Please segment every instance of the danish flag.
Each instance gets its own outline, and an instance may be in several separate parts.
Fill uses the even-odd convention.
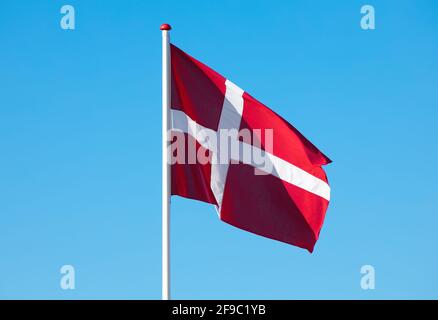
[[[171,164],[171,194],[202,201],[215,205],[221,220],[238,228],[263,236],[313,251],[323,223],[330,198],[330,188],[322,166],[332,162],[287,121],[227,79],[173,45],[170,45],[171,77],[171,122],[172,136],[183,135],[186,140],[184,147],[188,150],[192,144],[197,154],[204,154],[209,161],[187,161],[188,154],[183,155],[186,161],[179,161]],[[253,137],[250,142],[237,135],[238,155],[229,155],[227,148],[217,143],[220,130],[230,130],[251,132]],[[250,157],[240,155],[258,151],[264,158],[263,164]],[[272,145],[265,143],[270,133]]]

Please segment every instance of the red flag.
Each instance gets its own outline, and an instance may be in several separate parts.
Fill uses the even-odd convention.
[[[321,166],[332,162],[289,123],[277,114],[222,76],[171,44],[171,91],[172,145],[171,188],[172,195],[177,195],[210,203],[216,206],[220,219],[234,226],[256,234],[305,248],[312,252],[324,220],[330,197],[330,190],[325,173]]]

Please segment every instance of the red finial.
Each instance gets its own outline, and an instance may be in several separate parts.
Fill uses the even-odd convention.
[[[171,30],[171,26],[168,24],[165,23],[160,26],[160,30],[164,30],[168,31]]]

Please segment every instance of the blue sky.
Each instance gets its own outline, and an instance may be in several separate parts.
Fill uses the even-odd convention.
[[[438,225],[436,149],[438,109],[438,4],[432,1],[216,1],[8,1],[0,2],[0,298],[159,299],[161,295],[161,42],[160,23],[172,23],[172,42],[219,72],[290,121],[334,161],[326,168],[332,189],[332,199],[315,253],[244,232],[219,221],[213,206],[180,198],[172,198],[172,292],[174,298],[262,298],[275,299],[318,298],[376,299],[387,298],[438,298],[438,265],[436,229]],[[60,29],[60,7],[68,3],[76,8],[76,30]],[[372,3],[376,13],[376,30],[360,29],[360,7]],[[360,267],[370,263],[376,271],[376,290],[360,289]],[[76,271],[76,290],[60,289],[61,265],[72,264]]]

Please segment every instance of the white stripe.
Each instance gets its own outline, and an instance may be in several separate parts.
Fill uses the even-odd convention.
[[[275,176],[286,182],[287,182],[312,193],[321,197],[329,201],[330,199],[330,187],[326,182],[314,176],[302,169],[274,155],[259,148],[239,140],[241,152],[239,156],[240,159],[232,159],[252,166],[267,173]],[[254,155],[259,154],[264,163],[256,163]],[[251,156],[243,156],[242,154]]]
[[[236,86],[235,84],[228,80],[227,79],[225,83],[226,87],[226,91],[218,127],[218,130],[223,129],[235,129],[239,130],[243,109],[243,90]]]
[[[235,129],[239,130],[243,109],[243,90],[227,79],[225,83],[226,87],[226,91],[218,127],[218,131],[224,129]],[[221,151],[220,148],[220,143],[218,143],[218,152],[213,154],[213,160],[211,166],[211,177],[210,186],[217,202],[218,206],[218,214],[220,214],[226,179],[228,171],[229,163],[221,163],[220,158]]]

